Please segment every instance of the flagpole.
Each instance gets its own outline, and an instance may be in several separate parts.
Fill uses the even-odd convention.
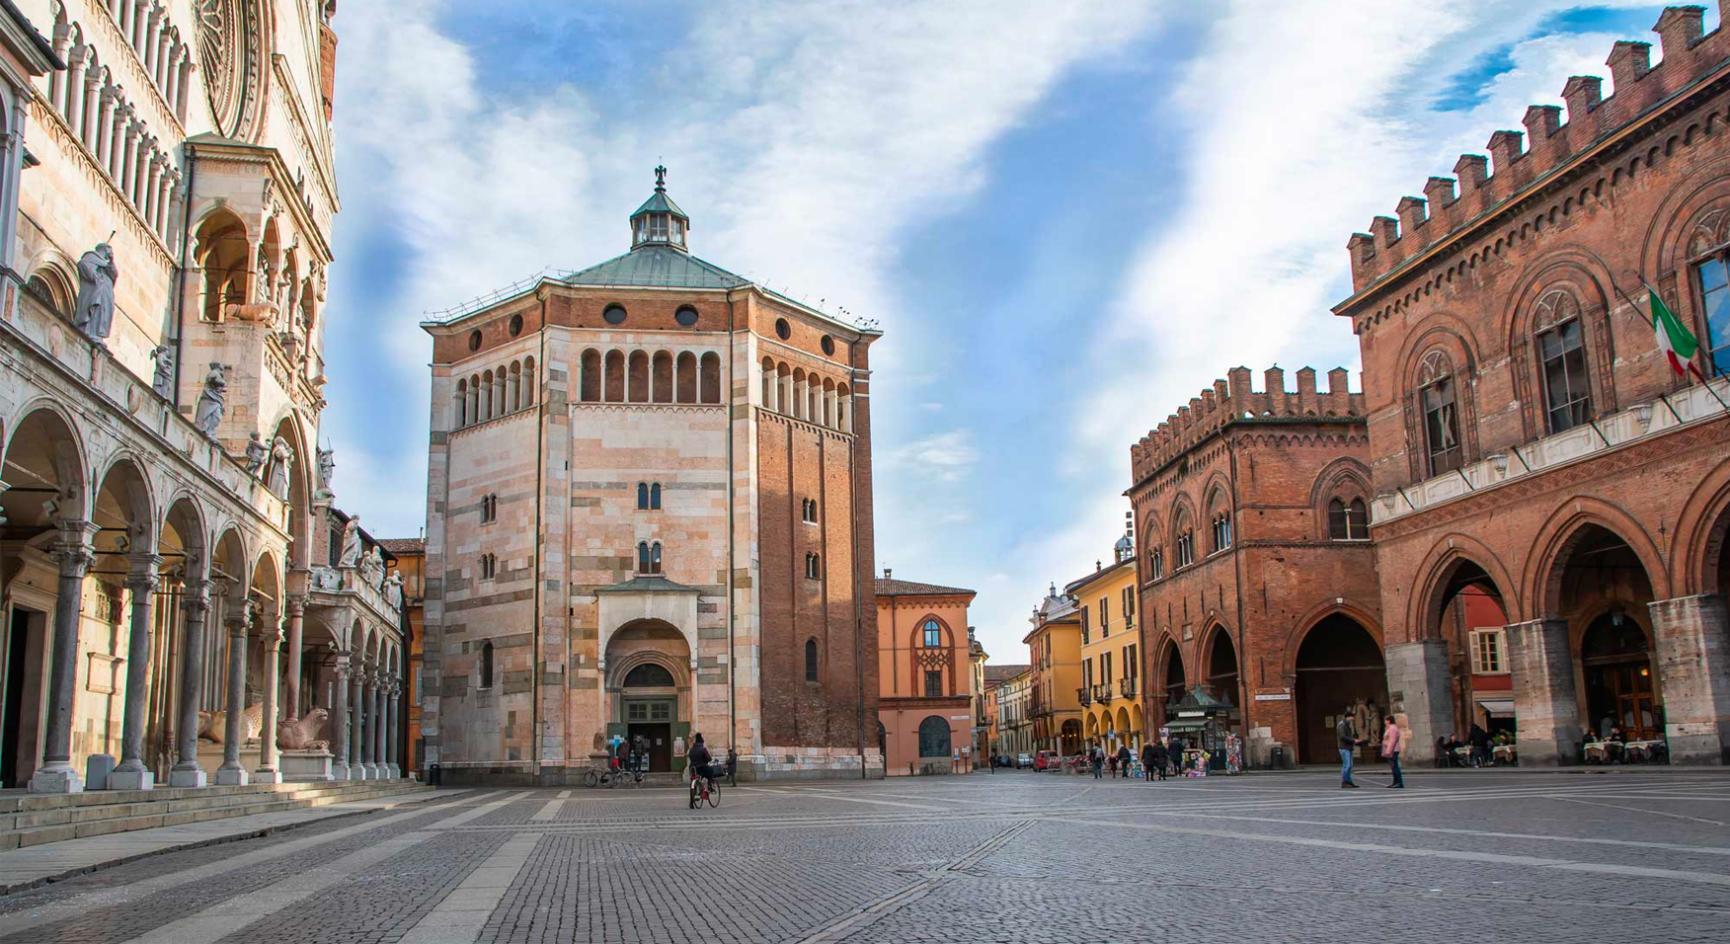
[[[1726,412],[1730,412],[1730,405],[1713,388],[1710,380],[1700,370],[1691,357],[1688,367],[1701,377],[1702,384],[1709,394]],[[1612,286],[1637,313],[1639,309],[1638,304],[1616,285],[1612,281]],[[1642,279],[1641,284],[1652,296],[1661,298],[1660,293]],[[1648,316],[1647,323],[1652,326],[1654,331],[1658,330],[1655,320],[1655,316]]]

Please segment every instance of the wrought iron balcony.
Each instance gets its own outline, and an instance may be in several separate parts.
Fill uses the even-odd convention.
[[[1089,688],[1084,686],[1077,689],[1078,700],[1081,706],[1085,707],[1091,705],[1093,700]]]
[[[1123,678],[1119,683],[1121,695],[1126,698],[1132,698],[1136,696],[1137,692],[1137,678]]]
[[[1101,703],[1108,703],[1112,701],[1113,697],[1113,687],[1109,682],[1094,686],[1093,699]]]

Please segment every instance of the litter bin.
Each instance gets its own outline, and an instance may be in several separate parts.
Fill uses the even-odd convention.
[[[440,764],[434,763],[427,766],[427,781],[430,786],[441,786],[441,768]]]
[[[1279,770],[1288,769],[1289,766],[1285,749],[1282,745],[1275,745],[1271,747],[1270,763],[1271,769]]]

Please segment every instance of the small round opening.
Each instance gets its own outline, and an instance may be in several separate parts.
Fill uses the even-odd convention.
[[[822,350],[825,355],[834,355],[836,346],[833,337],[825,334],[821,339],[820,344]]]
[[[470,351],[478,351],[482,343],[482,333],[478,329],[471,332],[468,341],[468,347]]]
[[[776,320],[775,328],[777,336],[782,340],[788,340],[791,334],[791,330],[789,322],[784,317]]]
[[[626,310],[622,305],[612,304],[606,307],[603,312],[603,318],[607,323],[615,325],[622,324],[626,319]]]
[[[698,311],[693,307],[688,305],[682,306],[675,312],[675,319],[678,324],[685,327],[691,327],[696,325],[698,320]]]
[[[517,314],[512,316],[509,322],[509,334],[514,337],[520,335],[523,329],[524,321],[522,314]]]

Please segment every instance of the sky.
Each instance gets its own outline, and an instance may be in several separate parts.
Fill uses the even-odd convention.
[[[1616,39],[1650,40],[1661,4],[1359,0],[1183,3],[1122,0],[692,0],[374,0],[342,5],[335,119],[340,200],[326,342],[330,391],[323,436],[336,448],[338,500],[381,536],[414,536],[424,528],[430,341],[417,325],[426,316],[547,270],[578,269],[628,250],[627,216],[651,191],[655,164],[669,167],[668,190],[693,219],[692,253],[805,301],[878,321],[885,336],[872,347],[877,562],[903,578],[976,589],[971,619],[994,663],[1026,662],[1027,616],[1048,588],[1091,572],[1123,532],[1130,445],[1232,366],[1332,369],[1359,370],[1355,336],[1329,309],[1349,293],[1346,240],[1502,128],[1518,129],[1528,104],[1557,104],[1568,75],[1610,75],[1604,61]]]

